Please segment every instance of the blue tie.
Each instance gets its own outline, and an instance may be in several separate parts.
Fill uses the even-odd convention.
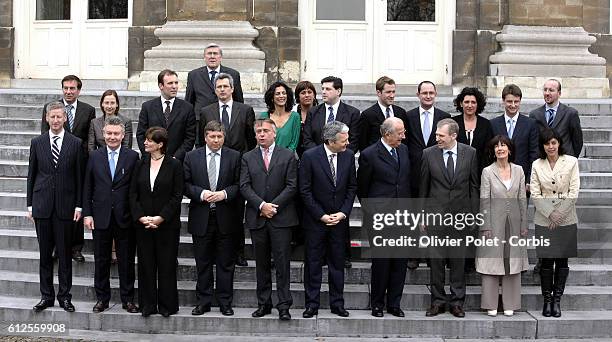
[[[424,111],[423,114],[424,115],[423,130],[422,135],[423,133],[423,138],[425,145],[427,145],[431,133],[431,129],[429,119],[429,113],[428,111]]]
[[[547,123],[549,127],[551,127],[553,123],[555,115],[555,110],[551,108],[547,110],[548,116],[548,118]]]
[[[69,125],[69,129],[71,133],[74,127],[74,116],[72,112],[73,106],[70,104],[64,107],[66,112]]]
[[[514,127],[514,123],[512,119],[508,119],[508,132],[507,130],[508,136],[511,140],[512,139]]]
[[[333,121],[334,121],[334,112],[333,107],[330,106],[329,109],[329,114],[327,119],[327,123],[329,123]]]
[[[116,168],[115,160],[114,158],[117,153],[116,151],[111,151],[110,153],[109,164],[111,175],[111,179],[115,180],[114,179],[114,176]]]
[[[399,163],[398,156],[395,148],[392,148],[390,153],[391,153],[392,156],[396,163]]]

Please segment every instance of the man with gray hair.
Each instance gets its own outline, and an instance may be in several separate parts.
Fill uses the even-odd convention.
[[[202,108],[214,103],[218,100],[215,91],[215,80],[222,72],[231,75],[234,80],[234,92],[233,97],[234,101],[244,103],[240,77],[240,73],[234,69],[221,65],[223,57],[223,52],[220,46],[214,43],[210,43],[205,47],[203,57],[204,55],[205,66],[192,70],[188,74],[185,100],[193,105],[195,110],[196,120],[200,120],[200,113]]]
[[[354,152],[347,148],[349,141],[349,127],[342,122],[333,121],[324,125],[322,135],[324,144],[308,150],[303,154],[299,167],[299,188],[303,203],[303,219],[302,226],[304,230],[306,248],[305,275],[305,305],[304,318],[310,318],[318,314],[320,302],[320,290],[322,279],[322,266],[327,259],[329,277],[329,303],[332,313],[342,317],[349,317],[349,312],[345,310],[343,294],[344,284],[345,241],[349,231],[349,217],[352,209],[357,187]]]
[[[475,149],[470,146],[457,142],[457,135],[460,127],[452,118],[441,119],[437,124],[436,137],[437,145],[425,149],[422,156],[420,180],[419,197],[427,200],[426,209],[444,214],[449,212],[453,214],[478,212],[479,185],[478,162]],[[463,306],[465,299],[465,246],[450,246],[428,247],[430,261],[431,305],[425,316],[432,317],[444,312],[448,303],[451,314],[457,317],[465,317]],[[466,233],[452,227],[441,225],[422,228],[431,236],[443,238],[464,236]],[[451,295],[447,296],[444,289],[445,281],[445,266],[447,258],[450,269],[450,281]],[[435,204],[434,208],[430,207]]]

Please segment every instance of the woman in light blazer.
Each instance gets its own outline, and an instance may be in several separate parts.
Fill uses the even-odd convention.
[[[579,190],[580,184],[578,161],[574,156],[566,155],[562,147],[563,141],[558,133],[550,129],[541,130],[539,144],[540,158],[533,162],[530,186],[531,196],[536,210],[534,215],[535,231],[535,237],[549,243],[548,246],[540,246],[536,248],[538,258],[542,258],[542,263],[540,271],[541,287],[544,302],[542,315],[546,317],[561,317],[560,300],[564,290],[569,271],[568,264],[568,258],[577,256],[577,218],[575,205]]]
[[[119,115],[120,104],[118,95],[115,90],[106,90],[102,95],[100,101],[100,108],[102,111],[103,115],[92,120],[90,126],[88,137],[88,151],[90,152],[102,146],[106,146],[103,134],[103,129],[106,117],[115,115],[121,119],[125,125],[125,134],[121,147],[132,148],[133,133],[131,120],[120,114]]]
[[[489,316],[497,316],[499,283],[501,277],[502,285],[502,296],[504,315],[511,316],[521,307],[521,272],[528,269],[527,249],[511,242],[526,236],[528,231],[525,177],[521,166],[512,163],[514,156],[514,145],[507,136],[497,135],[489,142],[487,150],[490,157],[494,162],[483,170],[481,180],[480,196],[481,200],[481,213],[485,213],[485,222],[480,228],[480,233],[488,239],[496,239],[497,243],[491,246],[477,247],[476,270],[481,274],[482,283],[481,308],[486,309]]]

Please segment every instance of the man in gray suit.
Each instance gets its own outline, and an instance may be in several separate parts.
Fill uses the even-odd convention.
[[[297,193],[297,162],[294,151],[275,145],[276,127],[273,121],[269,119],[260,119],[255,121],[255,130],[258,146],[242,156],[240,182],[240,192],[247,202],[245,214],[246,227],[250,229],[255,251],[256,267],[258,308],[251,316],[256,317],[262,317],[271,313],[272,302],[271,255],[275,259],[279,320],[291,320],[289,308],[292,304],[292,297],[289,289],[290,279],[290,255],[291,227],[297,226],[299,222],[294,201]]]
[[[479,186],[478,163],[475,149],[469,146],[456,141],[459,129],[458,124],[453,120],[449,118],[438,121],[436,133],[437,146],[426,148],[423,152],[421,164],[421,185],[419,189],[419,197],[424,198],[429,205],[435,203],[434,212],[466,213],[478,211]],[[426,314],[429,318],[445,311],[447,303],[450,304],[450,312],[457,317],[464,317],[465,283],[464,265],[465,260],[462,254],[466,246],[449,246],[433,247],[429,246],[429,253],[430,259],[431,305]],[[460,237],[467,234],[451,226],[438,225],[425,227],[429,235],[443,237],[447,236]],[[445,279],[445,265],[447,258],[450,266],[450,281],[451,295],[447,296],[444,289]]]
[[[545,82],[543,89],[543,93],[545,104],[537,108],[530,112],[529,117],[536,121],[541,131],[546,128],[552,128],[559,134],[563,141],[563,147],[566,153],[578,158],[583,146],[583,137],[579,115],[576,109],[563,104],[558,101],[561,95],[561,83],[555,79],[550,79]]]

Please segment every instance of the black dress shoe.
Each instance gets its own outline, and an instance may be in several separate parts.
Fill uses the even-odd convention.
[[[143,310],[141,314],[144,317],[148,317],[153,314],[157,314],[157,311],[155,310],[150,311],[148,310]]]
[[[352,268],[352,264],[350,260],[351,259],[345,259],[344,266],[345,269],[350,269]]]
[[[402,309],[400,308],[388,308],[387,311],[390,314],[396,317],[405,317],[405,315]]]
[[[288,309],[279,309],[279,319],[283,321],[286,321],[291,320],[291,316]]]
[[[407,268],[411,270],[414,270],[418,268],[419,267],[419,263],[418,259],[409,259],[407,263]]]
[[[207,312],[210,312],[211,310],[211,309],[210,305],[199,305],[195,306],[191,313],[193,315],[197,315],[195,316],[201,315]]]
[[[44,310],[49,307],[53,307],[54,305],[54,300],[47,300],[43,299],[33,307],[33,311],[36,312],[40,312]]]
[[[109,308],[109,303],[107,302],[102,301],[98,301],[94,306],[92,311],[95,313],[100,313],[104,311]]]
[[[139,311],[139,309],[137,305],[132,302],[125,302],[127,303],[122,303],[122,309],[123,309],[129,313],[138,313]]]
[[[230,316],[234,315],[234,312],[231,306],[220,306],[220,311],[222,315],[226,316]]]
[[[244,256],[245,255],[238,255],[236,262],[236,266],[245,267],[249,266],[248,265],[247,261]]]
[[[263,306],[259,306],[257,310],[252,313],[252,317],[257,318],[262,317],[266,315],[271,314],[271,306],[261,305]]]
[[[456,317],[461,318],[465,317],[465,313],[462,307],[458,305],[455,305],[451,307],[450,311],[452,315]]]
[[[84,262],[85,260],[84,256],[82,255],[81,251],[73,251],[72,254],[72,259],[75,261],[80,262]]]
[[[160,313],[164,318],[168,318],[171,314],[168,312],[162,312]]]
[[[335,314],[341,317],[349,317],[349,312],[343,307],[333,307],[335,308],[331,308],[331,313],[334,314]]]
[[[318,309],[313,308],[309,307],[307,307],[303,313],[303,318],[311,318],[317,315],[318,315]]]
[[[64,309],[65,311],[70,312],[74,312],[75,310],[75,308],[70,299],[67,299],[60,301],[60,307]]]
[[[445,307],[442,305],[437,304],[433,304],[426,312],[426,317],[433,317],[445,312]]]
[[[378,307],[373,307],[372,310],[371,315],[375,317],[382,317],[384,316],[383,309]]]

